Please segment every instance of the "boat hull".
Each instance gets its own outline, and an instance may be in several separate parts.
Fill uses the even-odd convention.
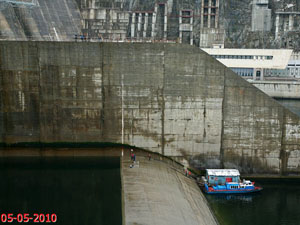
[[[206,194],[212,194],[210,195],[221,194],[243,194],[259,192],[264,188],[259,187],[255,187],[255,189],[245,189],[229,190],[208,190],[204,187],[203,189]]]

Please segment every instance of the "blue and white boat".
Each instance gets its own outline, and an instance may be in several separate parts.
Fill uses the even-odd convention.
[[[262,187],[255,186],[253,181],[245,180],[241,181],[240,178],[240,174],[238,170],[234,169],[207,169],[205,178],[203,178],[202,183],[204,184],[203,187],[204,192],[208,194],[242,194],[249,193],[258,192],[262,190]]]

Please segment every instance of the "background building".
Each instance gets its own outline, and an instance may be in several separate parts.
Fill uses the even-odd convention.
[[[268,77],[272,77],[291,78],[295,78],[299,79],[300,77],[300,52],[293,52],[289,60],[286,68],[284,69],[279,70],[271,69],[265,69],[265,76]]]
[[[203,48],[203,50],[215,58],[226,66],[230,68],[235,72],[243,77],[255,80],[258,79],[264,80],[264,75],[265,70],[284,70],[287,66],[293,50],[285,49],[229,49],[207,48]]]

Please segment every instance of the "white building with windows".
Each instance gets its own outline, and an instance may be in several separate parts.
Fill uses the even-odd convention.
[[[285,70],[287,67],[292,54],[292,50],[288,49],[237,49],[215,48],[202,48],[202,50],[206,52],[215,58],[227,67],[231,68],[235,72],[240,75],[248,79],[259,80],[263,80],[266,72],[272,70],[272,71],[279,70]]]
[[[275,77],[281,77],[298,78],[299,80],[300,76],[300,52],[293,52],[286,68],[281,70],[267,69],[265,70],[265,74],[266,76]]]

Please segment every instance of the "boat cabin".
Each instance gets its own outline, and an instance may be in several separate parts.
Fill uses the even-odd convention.
[[[205,177],[207,181],[208,185],[225,185],[225,183],[238,183],[240,180],[240,174],[238,170],[234,169],[206,169],[206,175]]]

